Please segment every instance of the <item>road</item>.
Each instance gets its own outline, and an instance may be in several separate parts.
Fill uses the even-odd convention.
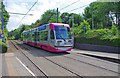
[[[109,78],[111,77],[112,78],[114,77],[117,78],[118,74],[120,74],[118,70],[118,66],[119,64],[104,60],[103,60],[96,58],[84,55],[77,53],[85,50],[75,50],[75,49],[69,52],[63,53],[54,53],[48,52],[44,50],[36,48],[23,44],[22,41],[9,41],[9,48],[7,53],[3,54],[2,55],[2,76],[38,76],[50,77],[55,76],[60,76],[77,77],[83,78],[86,76],[106,76]]]

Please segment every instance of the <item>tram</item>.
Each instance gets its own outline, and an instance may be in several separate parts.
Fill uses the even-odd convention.
[[[70,26],[68,24],[58,23],[48,23],[50,24],[45,24],[29,30],[25,31],[23,31],[22,35],[23,41],[24,43],[35,47],[41,48],[48,51],[53,52],[64,52],[69,51],[71,50],[73,45],[73,41],[71,37],[70,30]]]

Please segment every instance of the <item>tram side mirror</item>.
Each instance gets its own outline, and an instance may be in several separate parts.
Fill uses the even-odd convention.
[[[70,32],[70,28],[67,27],[68,32]]]

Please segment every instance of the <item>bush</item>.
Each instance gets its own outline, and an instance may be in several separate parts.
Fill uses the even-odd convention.
[[[84,33],[84,26],[86,30],[85,32],[89,31],[90,29],[90,24],[86,21],[84,19],[83,23],[82,21],[79,27],[81,29],[81,33]]]
[[[0,52],[3,53],[7,52],[7,47],[5,43],[3,43],[0,39]]]
[[[111,46],[120,47],[119,43],[120,45],[120,38],[116,38],[116,37],[113,39],[105,39],[93,38],[79,37],[75,37],[75,43],[86,44],[91,44],[98,45]]]
[[[111,31],[108,29],[99,29],[97,30],[91,30],[87,31],[87,33],[85,35],[86,38],[99,38],[104,39],[104,37],[109,36],[111,35]]]
[[[90,30],[90,26],[88,22],[84,20],[83,23],[82,21],[80,25],[75,27],[74,29],[74,33],[76,36],[80,34],[84,33]]]
[[[82,44],[89,44],[102,45],[113,46],[120,47],[119,43],[120,45],[120,31],[117,30],[116,26],[112,25],[114,26],[110,29],[101,29],[93,30],[89,30],[85,33],[84,34],[82,33],[77,36],[76,35],[75,42],[78,42]]]
[[[118,33],[118,29],[113,23],[111,30],[111,31],[113,35],[117,35]]]

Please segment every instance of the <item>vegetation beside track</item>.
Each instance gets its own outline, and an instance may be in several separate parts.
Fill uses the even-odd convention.
[[[98,45],[109,46],[120,47],[119,43],[120,45],[120,31],[118,31],[116,26],[114,24],[111,29],[101,29],[89,30],[85,32],[78,32],[82,30],[82,29],[79,28],[79,31],[78,28],[75,29],[75,43],[84,44],[93,44]]]
[[[8,35],[8,31],[6,26],[8,22],[10,16],[8,12],[7,12],[5,8],[3,8],[2,7],[1,3],[2,1],[2,0],[0,0],[0,9],[1,7],[0,12],[0,36],[3,32],[4,33],[4,37],[3,41],[5,42],[2,42],[2,38],[0,38],[0,54],[2,52],[3,53],[7,52],[7,41]],[[2,30],[2,22],[1,17],[2,13],[2,9],[3,9],[3,12],[4,16],[3,15],[4,19],[4,28],[3,29],[5,30]],[[4,7],[6,6],[3,5],[3,7]]]
[[[7,45],[0,40],[0,53],[3,53],[7,52],[7,47],[8,49]]]

